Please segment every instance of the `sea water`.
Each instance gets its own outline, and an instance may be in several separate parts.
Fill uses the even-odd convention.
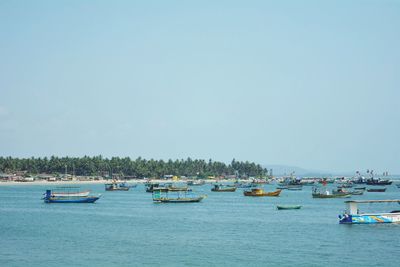
[[[104,185],[81,185],[81,190],[90,189],[94,193],[101,193],[102,197],[95,204],[45,204],[41,198],[46,189],[51,189],[55,186],[19,185],[17,186],[0,186],[0,267],[51,266],[188,266],[304,266],[399,266],[400,238],[400,224],[362,225],[339,225],[337,216],[345,209],[344,199],[312,199],[310,187],[304,187],[302,191],[282,191],[280,197],[244,197],[242,188],[233,192],[210,192],[211,185],[193,187],[197,193],[209,195],[201,203],[153,203],[151,194],[141,185],[128,191],[104,192]],[[385,193],[365,193],[361,196],[353,196],[352,199],[389,199],[400,198],[400,190],[392,184]],[[363,210],[389,211],[400,208],[397,203],[360,205]],[[301,210],[276,210],[278,204],[303,205]],[[267,191],[275,190],[276,185],[265,185]]]

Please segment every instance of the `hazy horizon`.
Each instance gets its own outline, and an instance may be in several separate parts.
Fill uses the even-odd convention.
[[[400,173],[400,145],[398,141],[400,113],[396,108],[400,98],[400,34],[400,1],[337,1],[333,2],[307,1],[218,1],[185,2],[181,1],[95,1],[1,1],[0,6],[0,133],[0,156],[27,157],[96,155],[154,159],[184,159],[188,157],[228,162],[232,160],[251,161],[264,165],[275,163],[315,170],[334,171],[363,171],[373,168],[379,174],[384,171]]]

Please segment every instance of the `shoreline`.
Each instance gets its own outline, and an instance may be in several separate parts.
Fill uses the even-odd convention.
[[[20,182],[10,181],[0,182],[0,186],[10,186],[14,185],[18,186],[29,185],[70,185],[89,184],[104,184],[110,182],[106,180],[97,180],[95,181],[36,181]]]
[[[63,185],[77,185],[98,184],[102,184],[111,183],[111,180],[104,180],[84,181],[80,181],[76,180],[74,181],[34,181],[26,182],[8,181],[0,182],[0,186],[20,186],[29,185],[27,186],[34,185],[50,185],[48,186],[54,185],[58,186]],[[152,179],[151,182],[156,183],[185,183],[188,181],[184,180],[175,181],[171,179]],[[135,184],[143,184],[149,181],[148,180],[142,179],[133,179],[131,180],[117,180],[117,182],[123,182]],[[205,180],[206,184],[218,182],[222,182],[221,180],[218,181],[214,179]],[[227,179],[229,180],[223,180],[223,182],[234,182],[236,180]]]

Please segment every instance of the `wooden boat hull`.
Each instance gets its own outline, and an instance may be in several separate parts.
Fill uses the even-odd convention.
[[[95,196],[75,196],[71,195],[65,196],[54,196],[52,190],[46,190],[45,196],[43,198],[44,202],[47,203],[93,203],[99,199],[101,195]],[[75,192],[78,193],[80,192]]]
[[[386,190],[386,188],[382,189],[367,189],[367,192],[385,192]]]
[[[279,210],[286,210],[299,209],[303,206],[300,205],[278,205],[277,208]]]
[[[78,197],[74,198],[68,197],[53,197],[49,198],[45,198],[44,201],[46,203],[93,203],[97,201],[100,197]]]
[[[193,198],[156,198],[152,200],[156,203],[194,203],[202,201],[204,198],[202,195],[201,197]]]
[[[366,187],[356,187],[353,189],[358,190],[366,190]]]
[[[212,188],[211,191],[216,192],[234,192],[236,191],[236,187],[233,187],[229,188],[223,188],[215,189],[217,188]]]
[[[376,180],[372,181],[367,181],[366,184],[369,185],[383,186],[384,185],[391,185],[392,183],[392,181],[388,180],[383,180],[379,181]]]
[[[347,198],[351,197],[351,194],[350,193],[342,194],[329,194],[331,195],[317,193],[313,193],[312,196],[314,198]]]
[[[109,191],[129,191],[130,188],[128,187],[121,187],[119,188],[107,188],[104,190]]]
[[[244,196],[259,197],[278,197],[280,194],[282,190],[280,189],[273,192],[266,192],[262,191],[258,192],[252,191],[244,191]]]

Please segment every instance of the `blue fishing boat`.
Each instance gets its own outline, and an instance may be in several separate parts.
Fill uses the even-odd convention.
[[[90,195],[84,196],[78,194],[80,193],[65,195],[57,195],[56,192],[52,192],[52,190],[46,190],[46,191],[45,195],[43,199],[45,203],[93,203],[99,199],[101,195],[95,196],[88,196]]]
[[[371,200],[349,201],[345,201],[347,208],[343,215],[339,215],[339,224],[365,224],[388,223],[400,223],[400,210],[394,210],[390,212],[378,213],[360,213],[358,208],[358,204],[365,203],[371,204],[372,203],[400,203],[400,199],[393,200]]]

